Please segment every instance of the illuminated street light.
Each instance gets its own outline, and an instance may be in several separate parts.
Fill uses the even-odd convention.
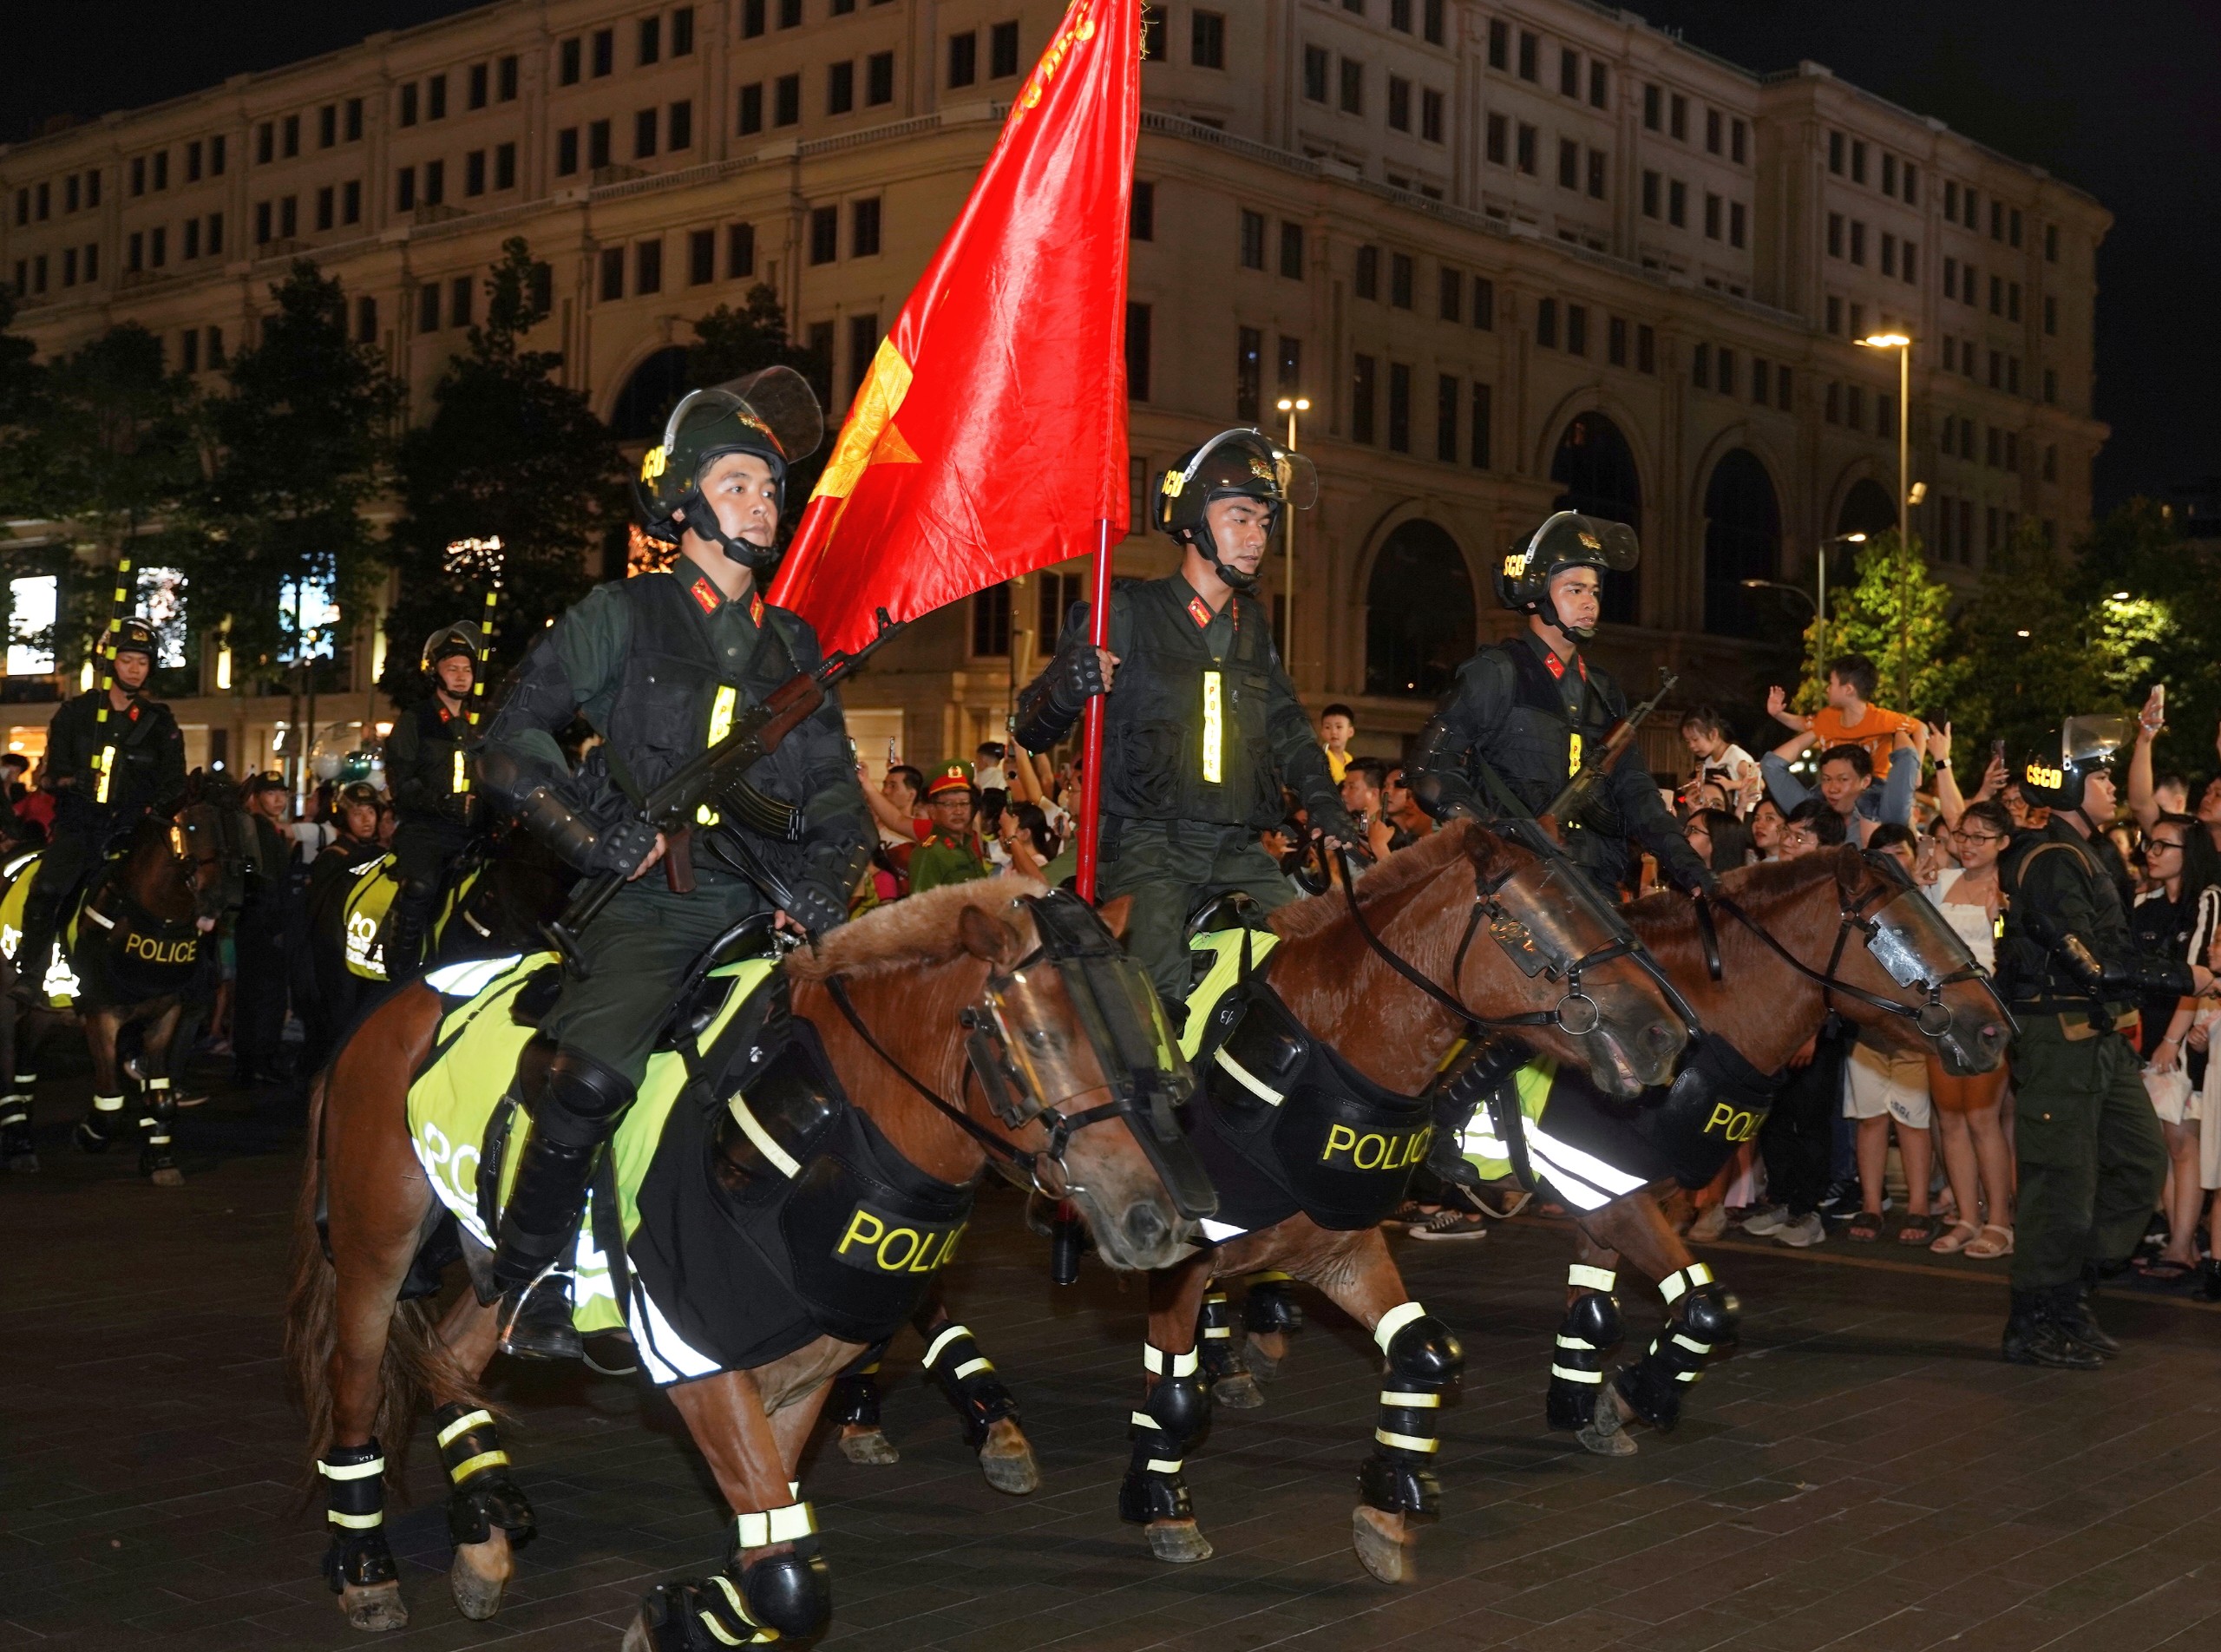
[[[1283,512],[1286,536],[1284,543],[1284,579],[1282,639],[1287,658],[1283,664],[1292,677],[1294,673],[1294,547],[1295,534],[1294,511],[1291,509]],[[1298,449],[1298,416],[1309,412],[1311,404],[1306,397],[1281,397],[1276,403],[1277,410],[1287,416],[1287,448],[1292,453]]]

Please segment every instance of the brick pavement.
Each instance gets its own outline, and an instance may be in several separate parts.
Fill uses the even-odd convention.
[[[1264,1412],[1222,1412],[1189,1478],[1215,1557],[1191,1569],[1158,1566],[1114,1516],[1142,1298],[1092,1264],[1081,1288],[1054,1293],[1011,1196],[987,1198],[952,1295],[1019,1393],[1046,1481],[1032,1498],[1008,1499],[984,1485],[906,1340],[889,1363],[888,1426],[903,1461],[861,1469],[821,1444],[806,1470],[836,1581],[835,1647],[926,1652],[1248,1652],[1248,1649],[1513,1648],[1527,1652],[1955,1649],[1955,1652],[2189,1646],[2221,1629],[2221,1574],[2198,1536],[2221,1502],[2221,1317],[2192,1304],[2139,1298],[2108,1308],[2131,1352],[2096,1377],[2020,1371],[1993,1358],[2004,1291],[1997,1277],[1830,1245],[1800,1255],[1745,1245],[1713,1253],[1746,1306],[1741,1354],[1714,1366],[1679,1432],[1608,1464],[1540,1428],[1540,1392],[1567,1250],[1562,1231],[1521,1221],[1471,1246],[1399,1245],[1415,1291],[1464,1336],[1470,1367],[1464,1402],[1445,1412],[1445,1518],[1425,1535],[1420,1585],[1392,1592],[1361,1575],[1346,1540],[1376,1383],[1366,1339],[1319,1304]],[[280,1388],[278,1313],[299,1149],[297,1129],[222,1098],[185,1127],[188,1187],[172,1193],[141,1187],[128,1157],[84,1160],[44,1130],[45,1173],[0,1179],[0,1242],[12,1354],[0,1370],[0,1648],[320,1649],[357,1645],[318,1577],[318,1518],[294,1502],[301,1435]],[[498,1390],[515,1417],[508,1438],[543,1526],[496,1624],[467,1624],[449,1603],[436,1463],[421,1427],[409,1474],[415,1500],[389,1518],[415,1620],[402,1646],[613,1649],[640,1592],[657,1578],[705,1570],[722,1544],[715,1493],[668,1406],[618,1380],[511,1367]],[[1656,1323],[1654,1296],[1628,1293],[1631,1343]]]

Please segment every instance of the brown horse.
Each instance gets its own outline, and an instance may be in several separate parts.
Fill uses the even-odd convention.
[[[1116,1018],[1094,957],[1071,972],[1054,948],[1040,885],[1008,879],[951,887],[867,915],[783,963],[794,1016],[815,1028],[838,1084],[901,1160],[938,1183],[968,1188],[989,1155],[1021,1157],[1034,1184],[1078,1203],[1105,1260],[1124,1268],[1161,1266],[1192,1236],[1160,1175],[1172,1121],[1097,1103],[1121,1093],[1120,1061],[1101,1053],[1088,1030]],[[421,983],[403,989],[373,1013],[343,1049],[312,1098],[311,1135],[322,1146],[305,1177],[288,1317],[289,1357],[337,1531],[326,1572],[351,1623],[364,1629],[399,1628],[407,1616],[379,1526],[380,1438],[405,1443],[419,1401],[436,1404],[458,1547],[449,1582],[466,1616],[491,1616],[510,1571],[510,1544],[530,1535],[533,1521],[476,1387],[496,1343],[495,1312],[465,1289],[437,1325],[399,1298],[436,1203],[407,1124],[408,1093],[442,1019],[440,999]],[[866,1345],[822,1335],[753,1368],[717,1368],[666,1387],[738,1521],[728,1571],[652,1593],[625,1641],[631,1650],[813,1636],[829,1616],[829,1596],[807,1504],[797,1502],[790,1484],[831,1375],[858,1358]],[[709,1170],[719,1187],[746,1187],[783,1152],[745,1109],[737,1131],[716,1133]],[[1018,1090],[966,1083],[983,1052],[1023,1078]],[[1189,1080],[1160,1021],[1153,1038],[1179,1091]],[[961,1098],[962,1128],[921,1092]],[[811,1167],[788,1161],[783,1174],[799,1187]],[[317,1232],[318,1198],[324,1207],[330,1261]],[[754,1299],[718,1304],[745,1321]],[[1102,914],[1113,929],[1124,926],[1124,902]],[[1155,1006],[1139,977],[1130,1001]]]
[[[1589,1072],[1606,1091],[1630,1097],[1670,1073],[1687,1036],[1677,1012],[1649,974],[1618,948],[1624,934],[1586,888],[1569,888],[1559,869],[1471,823],[1459,822],[1390,856],[1354,886],[1378,948],[1366,940],[1344,889],[1302,900],[1271,915],[1270,985],[1300,1030],[1372,1085],[1403,1098],[1420,1096],[1470,1023],[1557,1013],[1556,1020],[1518,1029],[1531,1044]],[[1144,1527],[1152,1554],[1171,1562],[1209,1556],[1180,1471],[1184,1451],[1206,1426],[1213,1386],[1237,1370],[1197,1353],[1199,1316],[1214,1281],[1274,1269],[1315,1286],[1376,1336],[1387,1369],[1373,1451],[1359,1474],[1362,1499],[1353,1513],[1353,1546],[1367,1571],[1386,1583],[1413,1577],[1414,1518],[1437,1508],[1435,1413],[1463,1364],[1456,1338],[1409,1297],[1377,1225],[1382,1209],[1328,1226],[1312,1206],[1244,1233],[1206,1222],[1217,1242],[1151,1275],[1143,1409],[1134,1413],[1134,1457],[1120,1495],[1121,1516]],[[1425,1150],[1429,1113],[1420,1102],[1401,1144],[1378,1151],[1379,1203],[1392,1207]],[[1215,1052],[1216,1069],[1254,1089],[1254,1046],[1243,1044],[1243,1059],[1228,1066],[1228,1046]],[[1382,956],[1384,947],[1464,1007],[1458,1013]],[[1192,1111],[1224,1112],[1225,1082],[1214,1073],[1215,1090]],[[1361,1170],[1368,1136],[1353,1125],[1349,1162]],[[1222,1342],[1229,1333],[1222,1320],[1206,1320],[1204,1340]],[[1225,1199],[1227,1182],[1208,1147],[1203,1155]],[[1584,993],[1595,1012],[1566,1013]],[[1258,1403],[1237,1384],[1227,1397]]]
[[[1713,908],[1719,973],[1714,978],[1698,911],[1680,896],[1654,895],[1629,908],[1632,925],[1699,1016],[1708,1037],[1729,1046],[1733,1059],[1705,1047],[1670,1092],[1629,1116],[1560,1083],[1538,1122],[1634,1183],[1629,1190],[1543,1175],[1549,1190],[1576,1211],[1576,1254],[1552,1360],[1548,1419],[1601,1455],[1629,1455],[1636,1446],[1625,1425],[1638,1419],[1662,1430],[1677,1422],[1682,1393],[1700,1376],[1707,1351],[1733,1333],[1736,1306],[1663,1215],[1659,1198],[1674,1187],[1701,1188],[1766,1117],[1774,1076],[1818,1030],[1829,1010],[1903,1050],[1936,1052],[1950,1071],[1989,1072],[2003,1059],[2009,1022],[1961,941],[1890,862],[1846,847],[1832,853],[1728,873]],[[1615,1277],[1622,1257],[1662,1289],[1670,1320],[1645,1354],[1608,1382],[1602,1367],[1620,1334]]]
[[[0,1155],[11,1170],[36,1170],[31,1123],[36,1054],[49,1032],[75,1015],[83,1027],[93,1065],[93,1110],[77,1126],[74,1139],[88,1152],[105,1152],[120,1132],[132,1076],[119,1054],[119,1040],[127,1026],[140,1028],[141,1051],[135,1067],[144,1092],[134,1118],[142,1137],[140,1172],[157,1186],[183,1185],[172,1150],[176,1101],[169,1065],[185,991],[218,914],[218,869],[212,855],[187,828],[150,814],[134,825],[121,850],[94,874],[77,912],[74,944],[44,961],[39,1007],[21,1004],[13,993],[17,969],[29,965],[10,954],[0,961],[0,1072],[8,1078],[0,1098]]]

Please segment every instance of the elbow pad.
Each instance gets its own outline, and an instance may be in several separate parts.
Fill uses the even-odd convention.
[[[1064,738],[1078,719],[1081,706],[1061,704],[1057,690],[1058,666],[1052,665],[1020,693],[1012,725],[1013,737],[1030,751],[1045,751]]]
[[[2127,974],[2118,966],[2102,961],[2082,935],[2069,932],[2061,936],[2054,948],[2054,954],[2062,969],[2071,976],[2081,990],[2095,997],[2127,987]]]

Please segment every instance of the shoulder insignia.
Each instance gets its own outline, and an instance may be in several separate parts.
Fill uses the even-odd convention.
[[[715,613],[721,601],[720,594],[705,577],[698,576],[689,587],[689,593],[705,613]]]

